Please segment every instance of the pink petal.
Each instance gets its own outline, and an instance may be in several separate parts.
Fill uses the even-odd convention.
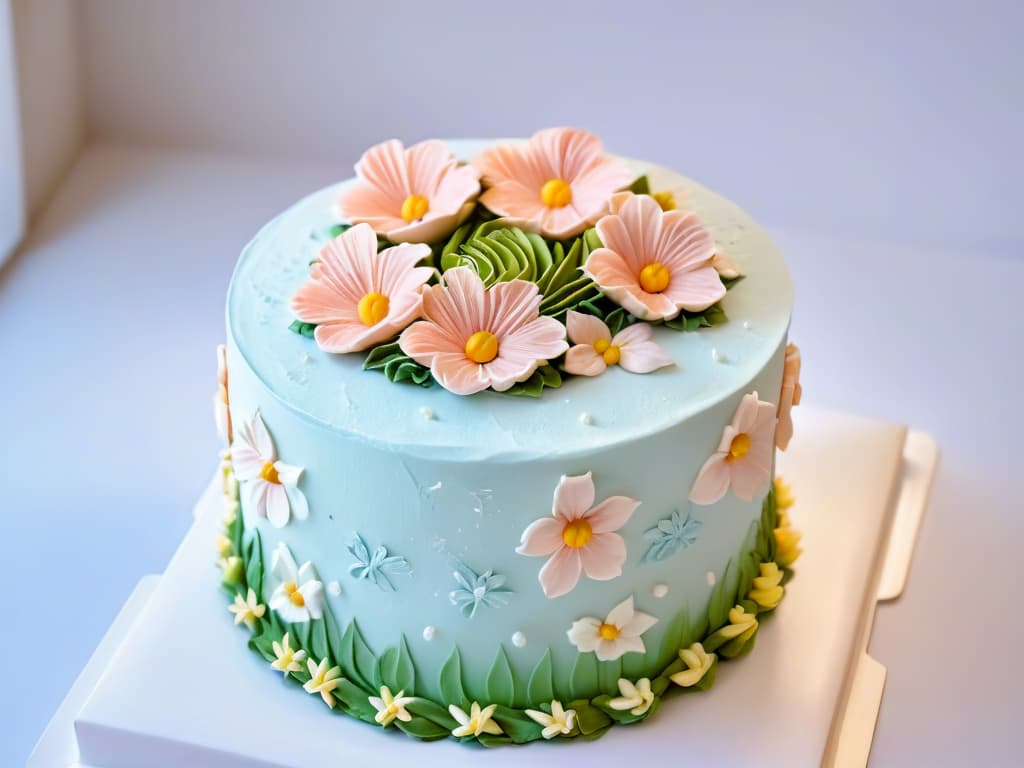
[[[404,154],[410,193],[422,196],[433,202],[439,185],[446,172],[456,164],[455,159],[442,141],[435,139],[420,142],[407,149]]]
[[[697,214],[689,211],[676,210],[662,213],[663,223],[659,238],[654,250],[657,254],[657,260],[673,269],[686,270],[702,265],[710,265],[716,250],[714,239]]]
[[[428,212],[423,218],[409,222],[399,219],[390,226],[381,230],[387,239],[396,243],[436,243],[444,239],[454,231],[472,211],[474,204],[471,200],[461,208],[452,213],[445,214],[436,212]]]
[[[557,208],[543,207],[540,218],[540,228],[543,235],[552,239],[561,240],[577,236],[589,226],[590,220],[579,211],[574,203]]]
[[[593,345],[600,340],[611,341],[611,335],[607,325],[595,316],[575,311],[569,310],[566,317],[566,326],[569,339],[575,344],[586,345]]]
[[[505,337],[519,329],[538,316],[538,309],[542,298],[535,283],[517,279],[496,284],[486,293],[487,318],[481,327],[490,330],[501,342]]]
[[[578,550],[564,546],[551,557],[540,570],[538,577],[546,597],[553,598],[566,594],[572,590],[578,582],[581,571],[581,558]]]
[[[577,209],[588,221],[592,222],[608,210],[609,202],[617,191],[630,184],[635,175],[626,165],[616,158],[610,157],[603,157],[580,174],[574,177],[572,185],[573,195],[573,203]]]
[[[461,331],[467,340],[473,333],[487,328],[488,315],[484,284],[478,275],[468,267],[457,267],[444,273],[445,295],[447,299],[443,307],[439,306],[440,314],[445,315],[447,321],[443,322],[438,318],[433,318],[433,312],[427,308],[427,297],[424,298],[425,312],[429,318],[447,327]],[[436,298],[440,295],[435,292],[431,295]]]
[[[657,248],[664,214],[656,201],[648,195],[635,195],[624,202],[618,214],[604,217],[596,224],[603,246],[618,253],[629,265],[634,275],[638,275],[643,267],[656,260]]]
[[[455,353],[445,352],[435,354],[431,366],[431,372],[434,378],[446,389],[458,395],[468,395],[477,393],[487,388],[492,383],[485,370],[484,366],[473,362],[467,358],[464,351]]]
[[[235,473],[239,480],[244,481],[253,480],[259,477],[260,472],[268,459],[260,455],[246,439],[247,432],[244,424],[243,428],[237,431],[231,447],[231,457]]]
[[[678,272],[673,269],[668,287],[661,293],[677,307],[692,311],[701,311],[724,298],[726,289],[717,272],[711,264],[696,269]]]
[[[353,297],[357,301],[374,289],[373,282],[374,266],[377,255],[377,239],[373,228],[369,224],[362,223],[351,227],[321,249],[318,267],[317,278],[330,285],[336,292]]]
[[[626,558],[626,546],[622,537],[615,533],[603,533],[594,535],[580,551],[580,557],[583,570],[590,579],[605,581],[621,576],[622,566]]]
[[[728,490],[731,477],[730,469],[725,454],[715,453],[704,464],[698,474],[689,494],[689,500],[700,505],[710,505],[721,499]]]
[[[486,150],[473,159],[472,163],[482,175],[485,185],[495,188],[500,187],[509,182],[513,182],[532,192],[539,204],[539,191],[543,185],[551,176],[544,176],[545,169],[534,167],[528,156],[528,148],[510,144],[500,144]]]
[[[383,321],[372,326],[367,326],[360,320],[338,320],[318,325],[314,331],[314,338],[320,349],[330,353],[345,354],[364,350],[390,339],[401,329],[401,325]]]
[[[304,322],[320,324],[334,320],[358,320],[357,308],[359,300],[351,295],[348,287],[342,292],[324,280],[311,279],[302,284],[291,299],[290,308],[297,318]]]
[[[585,171],[600,161],[603,155],[603,146],[599,138],[585,130],[565,127],[556,127],[539,131],[531,137],[529,145],[530,155],[534,158],[536,166],[549,174],[545,180],[556,177],[572,182]]]
[[[517,553],[528,556],[548,556],[564,545],[563,538],[564,522],[554,517],[545,517],[537,520],[530,524],[524,531],[521,538],[521,545],[515,549]]]
[[[503,352],[499,352],[499,356],[492,361],[482,366],[485,375],[494,391],[505,392],[515,384],[526,380],[534,373],[539,366],[541,361],[528,354],[523,354],[514,350],[506,350]]]
[[[515,357],[537,361],[545,361],[553,359],[567,351],[568,345],[565,341],[565,327],[557,320],[551,317],[537,317],[503,337],[499,337],[499,357]]]
[[[554,493],[553,506],[553,514],[565,521],[571,521],[584,516],[594,504],[595,492],[591,472],[585,474],[577,476],[563,475]]]
[[[441,213],[453,213],[459,211],[467,201],[476,197],[480,191],[479,172],[472,165],[452,166],[441,179],[437,188],[430,200],[430,211],[435,211]]]
[[[737,498],[746,501],[751,501],[756,493],[766,484],[770,476],[770,465],[760,465],[757,460],[749,454],[744,457],[730,462],[732,491]]]
[[[566,354],[564,362],[564,366],[567,372],[574,375],[593,376],[599,375],[605,371],[607,367],[602,355],[599,355],[591,345],[581,344],[570,348]]]
[[[290,507],[286,491],[282,485],[268,483],[266,493],[266,515],[270,523],[274,526],[279,528],[284,527],[288,523],[290,515]]]
[[[638,275],[640,270],[634,271],[624,258],[619,253],[606,248],[598,248],[591,253],[584,265],[584,272],[600,286],[602,290],[617,288],[632,287],[639,289]]]
[[[356,166],[357,174],[371,185],[399,201],[399,207],[406,197],[413,192],[410,183],[409,171],[404,148],[400,141],[393,139],[373,146],[364,153]]]
[[[519,182],[507,181],[496,185],[485,190],[480,198],[480,202],[497,215],[534,223],[534,226],[539,227],[541,216],[546,209],[541,200],[539,193],[540,186],[536,189],[528,188]]]
[[[603,291],[631,314],[644,320],[653,321],[672,318],[678,315],[680,309],[664,293],[658,294],[652,294],[644,291],[638,286],[619,289],[611,289]]]
[[[620,347],[620,358],[619,363],[622,368],[634,373],[648,373],[665,366],[674,365],[673,361],[661,347],[651,340],[651,326],[645,323],[637,323],[620,331],[612,342]]]
[[[377,232],[384,232],[403,224],[404,220],[400,217],[401,207],[405,197],[400,190],[395,189],[383,190],[364,182],[356,182],[344,188],[336,201],[334,212],[341,220],[356,223],[366,223]]]
[[[594,533],[598,534],[617,531],[627,522],[640,503],[638,500],[622,496],[614,496],[606,499],[589,511],[586,518],[591,525]]]
[[[435,356],[442,353],[461,354],[465,357],[464,344],[459,344],[452,336],[434,323],[426,321],[420,321],[414,323],[404,330],[399,339],[399,344],[402,351],[424,366],[430,366]]]
[[[749,433],[753,431],[757,419],[760,401],[756,392],[745,394],[735,412],[730,424],[740,433]]]
[[[418,267],[415,265],[432,254],[429,246],[422,244],[412,244],[404,243],[382,250],[373,262],[374,286],[377,291],[390,298],[400,291],[415,291],[432,276],[433,270],[428,267]]]

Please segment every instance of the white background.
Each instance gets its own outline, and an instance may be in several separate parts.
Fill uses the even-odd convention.
[[[576,124],[600,133],[611,150],[669,165],[738,201],[776,235],[793,269],[798,294],[793,334],[804,350],[806,393],[812,403],[903,421],[935,433],[946,451],[906,596],[880,613],[871,651],[891,670],[873,758],[877,765],[1011,765],[1020,717],[1019,584],[1024,505],[1019,489],[1023,323],[1017,306],[1024,275],[1022,44],[1024,12],[1018,3],[931,3],[427,2],[320,2],[13,0],[30,233],[20,253],[0,275],[0,458],[4,481],[0,559],[8,576],[8,628],[0,636],[8,711],[0,721],[0,765],[18,764],[135,581],[143,572],[160,570],[188,525],[190,504],[206,481],[217,447],[209,415],[214,345],[223,338],[223,295],[240,246],[262,222],[305,192],[346,175],[364,147],[387,137],[526,135],[546,125]]]

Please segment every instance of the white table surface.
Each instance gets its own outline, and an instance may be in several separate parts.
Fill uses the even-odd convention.
[[[8,630],[0,634],[0,658],[6,659],[4,717],[0,719],[0,765],[19,765],[140,575],[161,570],[191,522],[187,509],[206,481],[217,444],[210,415],[215,345],[223,339],[223,296],[238,250],[259,225],[298,196],[341,175],[336,169],[270,165],[213,156],[132,149],[88,149],[32,230],[20,253],[0,274],[0,463],[5,481],[0,556],[8,575]],[[1015,765],[1021,674],[1019,593],[1024,571],[1018,560],[1024,538],[1024,503],[1016,483],[1024,420],[1012,397],[1021,388],[1024,321],[1017,297],[1024,282],[1024,260],[992,249],[916,248],[895,243],[868,243],[765,221],[787,254],[798,290],[792,336],[803,348],[805,397],[817,405],[908,423],[933,433],[943,446],[943,458],[904,598],[879,610],[870,652],[890,669],[871,764]]]

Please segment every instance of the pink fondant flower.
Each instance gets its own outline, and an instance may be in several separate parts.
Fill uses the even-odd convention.
[[[545,596],[552,598],[566,594],[576,586],[582,570],[591,579],[604,581],[619,577],[626,557],[626,546],[622,536],[615,532],[623,527],[641,502],[622,496],[612,496],[594,507],[595,489],[590,472],[580,476],[562,476],[555,491],[552,516],[538,519],[525,528],[517,553],[529,556],[551,556],[538,574]]]
[[[712,262],[715,252],[715,242],[695,213],[677,210],[664,212],[655,200],[647,195],[634,195],[622,203],[618,213],[606,216],[597,222],[597,231],[604,246],[591,253],[583,268],[607,296],[641,319],[652,321],[674,318],[682,310],[701,311],[720,300],[726,291]]]
[[[280,528],[287,524],[291,516],[303,521],[308,515],[308,505],[304,493],[297,487],[304,468],[287,464],[278,460],[274,443],[259,412],[257,410],[250,422],[241,424],[231,448],[231,454],[235,472],[240,484],[243,509],[251,513],[268,519],[273,526]]]
[[[407,149],[397,140],[391,140],[374,146],[365,152],[356,166],[359,182],[344,189],[336,204],[336,213],[341,219],[355,223],[365,222],[392,242],[411,242],[430,243],[439,241],[455,230],[472,211],[480,188],[478,171],[470,165],[459,165],[444,143],[438,140],[424,141]]]
[[[613,338],[607,325],[596,317],[571,310],[567,313],[567,330],[570,341],[574,344],[566,354],[565,368],[570,374],[593,376],[603,373],[608,366],[618,364],[625,370],[635,373],[649,373],[659,368],[674,364],[672,360],[655,342],[651,341],[652,330],[649,324],[641,322],[624,328]]]
[[[217,368],[218,390],[214,397],[214,414],[218,432],[230,447],[232,440],[232,430],[229,406],[228,383],[228,374],[226,358],[226,349],[225,345],[218,345],[217,350]]]
[[[455,394],[469,395],[491,387],[497,391],[505,391],[514,384],[530,377],[538,366],[566,351],[565,328],[554,318],[538,316],[541,299],[536,284],[521,280],[499,283],[486,290],[480,277],[468,267],[456,267],[444,273],[444,285],[431,286],[424,291],[422,312],[426,320],[414,323],[403,332],[399,341],[402,350],[419,363],[430,367],[433,377],[444,387]]]
[[[377,253],[376,235],[368,224],[359,224],[345,231],[321,250],[320,260],[313,265],[310,277],[292,297],[291,308],[300,321],[317,324],[314,334],[318,346],[326,352],[343,353],[359,351],[392,338],[420,314],[421,288],[433,274],[433,269],[415,265],[431,252],[426,244],[400,244]]]
[[[731,421],[725,428],[717,450],[705,463],[700,470],[689,494],[690,501],[700,505],[713,504],[722,498],[731,486],[736,497],[746,501],[752,500],[754,495],[769,479],[771,474],[775,409],[774,404],[759,400],[755,391],[744,396]]]
[[[537,132],[525,146],[501,144],[487,150],[473,160],[487,187],[480,201],[495,213],[551,238],[563,239],[577,235],[606,212],[610,196],[630,183],[634,175],[624,163],[604,154],[601,142],[597,137],[583,130],[568,128],[552,128]]]
[[[793,427],[791,410],[793,406],[799,405],[802,397],[802,388],[799,380],[801,367],[800,349],[794,343],[789,343],[786,348],[782,385],[780,395],[778,413],[778,421],[775,434],[775,445],[781,450],[786,450],[793,434]]]

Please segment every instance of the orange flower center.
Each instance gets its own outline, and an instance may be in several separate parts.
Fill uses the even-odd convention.
[[[298,590],[298,585],[294,582],[288,582],[283,585],[283,589],[292,604],[298,607],[303,607],[305,602],[302,594]]]
[[[739,433],[732,439],[727,459],[730,460],[742,458],[749,452],[751,444],[751,437],[746,433]]]
[[[497,337],[488,331],[482,330],[470,336],[465,345],[465,352],[468,358],[473,362],[483,364],[492,361],[498,354],[499,345]]]
[[[564,527],[562,535],[563,541],[568,547],[575,548],[582,548],[590,541],[593,535],[592,527],[586,519],[580,518],[570,522]]]
[[[599,628],[598,632],[601,638],[609,641],[614,640],[619,636],[620,632],[619,628],[612,624],[602,623]]]
[[[358,303],[357,310],[359,318],[364,325],[370,326],[375,325],[387,317],[389,310],[389,298],[377,292],[369,292]]]
[[[568,183],[560,178],[552,178],[545,183],[542,187],[540,193],[541,200],[544,205],[551,208],[561,208],[571,203],[573,198],[572,190]]]
[[[273,462],[268,462],[265,463],[260,472],[260,476],[263,480],[276,485],[280,484],[279,474],[275,467]]]
[[[606,365],[613,365],[618,363],[621,355],[619,346],[611,344],[608,340],[601,339],[594,343],[594,348],[596,353],[602,356]]]
[[[413,194],[407,197],[402,204],[401,213],[401,218],[407,222],[411,222],[422,218],[429,210],[429,201],[424,196]]]
[[[659,293],[663,291],[668,287],[671,275],[667,267],[657,261],[644,267],[641,271],[639,277],[639,281],[643,290],[648,293]]]

